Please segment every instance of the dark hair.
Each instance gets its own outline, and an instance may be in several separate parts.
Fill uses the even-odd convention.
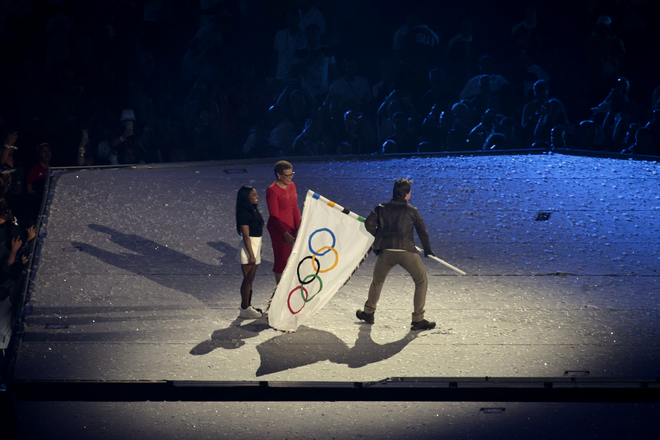
[[[289,169],[293,169],[292,164],[287,161],[283,160],[280,160],[275,164],[274,169],[275,176],[277,179],[277,174],[283,174],[283,171]]]
[[[255,219],[263,225],[264,221],[258,209],[256,204],[254,205],[250,202],[249,197],[250,193],[256,188],[248,185],[244,185],[239,189],[237,194],[236,211],[236,228],[239,236],[241,233],[241,225],[239,225],[238,214],[241,209],[244,209],[253,214]]]
[[[412,180],[408,179],[401,178],[396,180],[393,189],[393,199],[403,199],[406,195],[410,193],[411,189],[411,181]]]

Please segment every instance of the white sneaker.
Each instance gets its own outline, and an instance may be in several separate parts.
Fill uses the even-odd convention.
[[[245,319],[254,319],[261,318],[263,314],[256,310],[253,306],[249,306],[248,308],[244,309],[241,308],[239,317]]]

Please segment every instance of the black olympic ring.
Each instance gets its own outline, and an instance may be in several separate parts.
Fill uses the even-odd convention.
[[[300,272],[300,268],[303,262],[308,259],[312,259],[314,257],[312,256],[307,256],[300,261],[297,268],[297,274],[298,280],[301,286],[303,286],[313,282],[313,278],[309,281],[304,281],[301,277]],[[320,270],[320,262],[319,262],[316,269],[316,273],[314,275],[318,276],[318,274]],[[304,278],[307,279],[308,276]]]

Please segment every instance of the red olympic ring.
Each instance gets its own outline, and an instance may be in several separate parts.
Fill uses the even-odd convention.
[[[292,290],[289,294],[287,302],[288,307],[291,313],[294,315],[300,312],[304,307],[306,303],[309,296],[308,292],[306,288],[302,286],[298,286]],[[305,301],[304,301],[302,306],[301,307],[298,311],[294,311],[291,306],[290,304],[290,300],[293,293],[298,289],[302,289],[303,292],[304,290],[305,296]]]

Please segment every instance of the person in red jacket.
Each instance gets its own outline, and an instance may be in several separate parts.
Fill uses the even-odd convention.
[[[269,213],[269,218],[267,224],[267,229],[270,235],[274,254],[274,264],[273,271],[275,275],[276,282],[279,283],[294,243],[300,225],[301,217],[298,206],[296,185],[292,181],[294,174],[292,164],[283,160],[275,163],[274,172],[276,179],[267,189],[266,196]]]
[[[47,143],[42,143],[37,148],[37,153],[39,160],[28,172],[27,177],[27,192],[31,194],[34,193],[43,193],[43,187],[51,160],[52,156],[50,145]]]

